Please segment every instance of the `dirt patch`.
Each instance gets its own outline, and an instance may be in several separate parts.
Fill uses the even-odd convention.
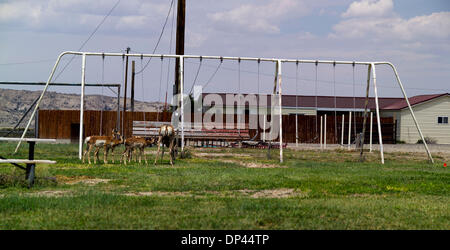
[[[281,198],[300,197],[304,197],[308,196],[308,192],[302,192],[298,190],[282,188],[283,189],[258,190],[251,190],[245,189],[241,190],[219,191],[205,191],[197,193],[192,191],[176,192],[151,191],[147,192],[139,192],[127,193],[124,195],[129,196],[178,196],[182,197],[195,196],[216,195],[222,197],[232,197],[241,196],[255,198]]]
[[[87,176],[74,176],[70,177],[66,176],[56,176],[57,181],[58,183],[62,183],[70,185],[80,184],[92,185],[96,185],[100,183],[107,183],[112,180],[108,179],[102,179],[94,178]]]
[[[92,185],[96,185],[100,183],[107,183],[112,180],[108,179],[87,179],[85,180],[81,180],[78,182],[73,183],[71,184],[83,183],[81,184]]]
[[[155,191],[151,191],[149,192],[139,192],[127,193],[124,195],[129,196],[184,196],[191,196],[194,194],[190,192],[171,192]]]
[[[247,168],[287,168],[286,166],[282,166],[274,164],[269,164],[253,162],[244,162],[236,160],[223,160],[222,162],[228,163],[232,163],[236,164],[241,165]]]
[[[360,193],[362,194],[357,193],[359,194],[353,194],[349,195],[349,197],[364,198],[384,198],[388,196],[385,194],[374,194]]]
[[[201,152],[201,153],[198,152],[193,154],[196,156],[201,157],[211,158],[214,157],[237,157],[235,156],[242,157],[252,157],[252,155],[248,154],[240,154],[226,153],[222,153],[208,152],[210,153],[205,152]]]
[[[70,191],[54,190],[51,190],[47,191],[42,191],[31,193],[27,193],[27,195],[36,196],[53,197],[61,197],[66,195],[70,193]]]
[[[305,196],[308,194],[304,193],[298,192],[293,189],[274,189],[270,190],[238,190],[245,195],[248,195],[253,198],[287,198],[297,196]]]

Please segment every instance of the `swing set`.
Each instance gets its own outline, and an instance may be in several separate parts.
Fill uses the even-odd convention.
[[[277,96],[276,103],[271,102],[273,110],[271,123],[279,126],[278,138],[280,157],[280,162],[283,162],[283,147],[282,104],[282,64],[295,63],[297,67],[296,70],[296,77],[298,78],[298,69],[300,64],[315,64],[316,68],[316,84],[315,88],[316,94],[316,111],[317,109],[317,82],[318,75],[317,68],[319,64],[332,65],[334,68],[338,65],[353,65],[353,72],[356,65],[367,66],[367,83],[364,113],[364,120],[363,135],[365,131],[366,120],[368,115],[368,102],[370,85],[372,81],[375,97],[376,115],[380,149],[380,155],[381,163],[384,164],[384,157],[377,89],[376,80],[376,66],[381,65],[386,65],[391,67],[400,88],[407,104],[429,158],[430,162],[434,162],[432,157],[410,104],[396,69],[394,65],[389,62],[366,62],[344,61],[318,60],[282,59],[272,58],[234,57],[212,56],[185,55],[146,54],[118,53],[78,52],[72,51],[67,51],[60,54],[54,66],[44,89],[38,101],[20,140],[16,148],[16,153],[24,137],[47,89],[60,62],[61,58],[67,55],[82,56],[81,75],[81,92],[79,158],[81,158],[83,144],[82,142],[83,134],[82,134],[84,106],[85,84],[86,60],[87,56],[117,57],[129,57],[146,58],[160,57],[161,61],[165,58],[178,58],[180,62],[178,69],[180,77],[179,84],[182,94],[176,102],[179,112],[174,112],[174,116],[179,118],[179,123],[176,128],[180,133],[181,150],[184,151],[187,127],[186,129],[185,125],[186,116],[191,114],[184,114],[184,105],[189,104],[184,88],[184,59],[199,59],[200,63],[193,84],[194,85],[197,80],[202,64],[202,60],[220,60],[216,69],[204,86],[205,89],[214,77],[221,66],[224,60],[238,62],[238,92],[241,93],[241,61],[252,61],[258,63],[258,93],[259,91],[259,64],[262,62],[270,62],[275,64],[275,70],[273,92],[273,96]],[[316,138],[318,133],[318,122],[316,117]],[[363,145],[361,148],[361,157],[363,153]],[[364,146],[364,135],[361,139]],[[238,133],[242,137],[241,128]],[[337,126],[336,115],[335,117],[335,126]],[[296,87],[296,94],[298,94],[298,87]],[[298,143],[298,134],[296,134],[296,139]],[[296,101],[297,107],[298,110],[298,101]]]

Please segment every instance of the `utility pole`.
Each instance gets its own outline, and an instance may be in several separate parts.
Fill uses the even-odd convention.
[[[185,32],[185,7],[186,1],[184,0],[178,0],[177,13],[177,19],[176,40],[176,55],[184,55]],[[181,87],[179,84],[180,76],[179,71],[180,63],[180,59],[178,58],[176,59],[175,68],[175,87],[173,93],[174,96],[179,93],[181,93]]]
[[[126,115],[126,108],[127,90],[127,83],[128,65],[128,56],[126,56],[125,76],[124,83],[124,102],[123,107],[122,126],[122,134],[125,139],[126,136]],[[126,54],[129,54],[130,49],[131,48],[127,47],[126,52]]]
[[[133,114],[134,110],[134,102],[135,86],[135,62],[133,59],[132,64],[132,70],[131,87],[131,111]]]

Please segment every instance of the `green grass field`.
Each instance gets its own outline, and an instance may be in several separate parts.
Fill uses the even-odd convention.
[[[57,145],[37,144],[35,158],[57,160],[56,165],[38,165],[36,174],[38,178],[34,187],[27,189],[23,171],[5,163],[0,165],[0,229],[446,229],[450,229],[450,171],[442,165],[450,159],[450,154],[434,154],[436,164],[428,164],[425,153],[386,153],[386,165],[380,165],[377,153],[367,153],[367,163],[360,163],[356,152],[338,151],[303,151],[285,150],[285,163],[278,164],[278,150],[273,150],[271,161],[266,158],[266,150],[248,149],[191,149],[192,158],[177,159],[173,167],[169,165],[167,153],[161,165],[153,166],[155,148],[147,148],[148,165],[135,163],[125,166],[121,164],[82,164],[77,157],[77,145]],[[26,144],[17,155],[11,155],[17,144],[3,142],[0,146],[0,155],[9,158],[27,158]],[[115,153],[123,151],[120,147]]]

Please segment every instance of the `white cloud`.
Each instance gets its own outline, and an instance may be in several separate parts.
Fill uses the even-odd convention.
[[[191,48],[197,48],[201,47],[206,40],[208,36],[202,33],[192,32],[193,31],[186,33],[186,47]]]
[[[141,29],[147,25],[148,21],[148,17],[144,16],[122,16],[124,17],[120,17],[115,27],[118,29]]]
[[[0,5],[0,22],[10,22],[8,21],[27,23],[31,26],[37,25],[40,21],[43,13],[42,6],[32,3],[23,2],[17,1],[19,2],[7,2]]]
[[[11,29],[20,29],[37,31],[73,33],[81,32],[85,33],[89,32],[101,21],[114,5],[118,1],[106,0],[13,0],[15,1],[0,2],[0,25]],[[170,2],[164,1],[148,2],[140,0],[127,0],[120,3],[109,18],[102,26],[102,32],[114,32],[118,30],[134,30],[141,29],[147,32],[159,29],[159,25],[166,16]]]
[[[307,11],[306,7],[300,1],[290,0],[272,0],[265,4],[245,4],[231,10],[213,13],[208,15],[208,18],[217,23],[236,29],[244,30],[252,32],[272,34],[280,32],[279,23],[290,14],[302,15]]]
[[[342,14],[342,17],[348,18],[349,17],[355,17],[368,16],[372,17],[377,16],[383,16],[389,13],[393,10],[393,0],[363,0],[361,1],[352,3],[347,10],[347,11]]]
[[[335,32],[329,36],[336,38],[377,38],[386,41],[394,39],[397,40],[422,40],[440,38],[446,38],[450,37],[450,12],[441,12],[428,15],[414,17],[409,19],[403,19],[399,17],[373,18],[354,18],[342,21],[334,26],[333,28]]]

